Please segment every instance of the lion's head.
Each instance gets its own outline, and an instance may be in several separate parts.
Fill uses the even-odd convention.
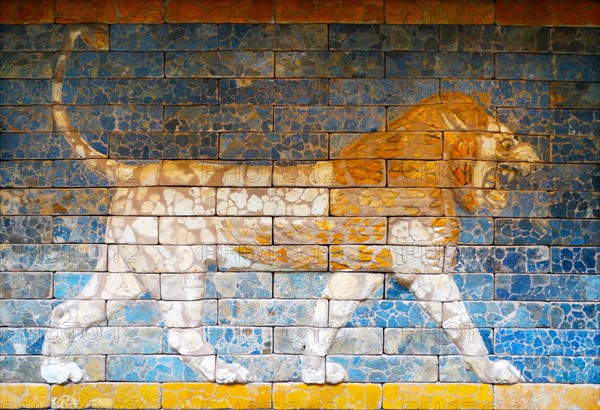
[[[497,189],[498,164],[507,162],[510,166],[503,167],[503,172],[524,175],[532,172],[531,162],[541,161],[531,146],[518,140],[512,131],[488,114],[485,109],[474,100],[466,95],[454,93],[431,97],[422,101],[419,105],[411,107],[401,116],[389,121],[387,128],[374,133],[363,134],[341,151],[339,158],[388,158],[388,185],[410,187],[438,187],[443,189],[445,216],[451,216],[457,213],[457,206],[470,214],[477,214],[482,207],[487,207],[490,215],[506,207],[507,191]]]

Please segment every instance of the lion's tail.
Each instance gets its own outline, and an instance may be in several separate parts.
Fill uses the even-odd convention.
[[[80,158],[106,158],[107,156],[96,150],[82,137],[81,132],[75,130],[68,115],[67,108],[63,103],[63,83],[67,66],[68,58],[72,51],[76,42],[79,37],[93,50],[108,50],[108,34],[106,26],[98,25],[82,25],[80,26],[74,26],[68,33],[65,39],[61,50],[57,58],[54,72],[52,88],[53,106],[54,121],[56,125],[57,131],[62,132],[72,148]]]

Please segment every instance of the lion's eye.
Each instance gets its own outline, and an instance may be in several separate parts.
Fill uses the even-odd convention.
[[[504,149],[508,151],[512,148],[513,145],[513,141],[509,139],[506,139],[502,141],[501,144]]]

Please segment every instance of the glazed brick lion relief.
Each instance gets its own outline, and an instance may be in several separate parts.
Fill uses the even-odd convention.
[[[98,257],[97,271],[74,298],[52,308],[51,328],[72,330],[70,335],[44,339],[41,373],[46,382],[81,381],[86,370],[68,356],[85,348],[80,342],[89,328],[106,325],[109,332],[123,319],[133,326],[137,318],[164,327],[164,348],[205,380],[220,383],[245,383],[258,380],[252,359],[232,360],[221,353],[228,334],[241,331],[227,325],[276,325],[306,326],[299,340],[298,370],[304,383],[338,383],[350,381],[344,358],[327,357],[339,334],[363,306],[381,294],[385,276],[409,290],[415,301],[406,305],[411,315],[417,315],[425,327],[440,328],[464,359],[464,364],[484,383],[517,383],[521,373],[507,360],[490,361],[484,340],[475,328],[451,274],[461,267],[455,247],[461,234],[460,215],[498,215],[506,208],[508,192],[496,188],[497,172],[532,172],[519,163],[540,161],[531,146],[517,140],[511,131],[487,114],[472,98],[456,93],[427,98],[375,131],[337,136],[335,159],[316,161],[280,161],[270,165],[191,160],[164,160],[138,166],[110,158],[93,148],[68,115],[63,84],[73,46],[80,39],[96,51],[108,48],[108,34],[103,26],[80,26],[69,31],[56,64],[52,89],[54,123],[89,170],[116,186],[111,196],[104,240],[108,245],[108,256]],[[218,329],[209,327],[211,310],[215,310],[214,290],[219,294],[219,277],[243,272],[314,272],[324,288],[320,298],[308,301],[219,299],[218,303]],[[271,352],[266,330],[247,328],[235,337],[254,337],[265,346],[258,353]],[[252,149],[252,140],[231,142],[225,151]],[[423,373],[437,366],[426,357],[419,364]],[[179,128],[182,122],[176,117],[164,126]],[[160,273],[160,300],[153,294]],[[126,371],[143,371],[132,361]],[[372,129],[369,117],[356,119]],[[163,337],[147,330],[145,338]],[[390,312],[389,322],[401,321]],[[209,289],[208,276],[216,289]]]
[[[599,148],[587,110],[557,110],[554,118],[539,117],[520,105],[549,106],[543,81],[491,80],[518,62],[511,53],[480,53],[468,61],[442,43],[434,52],[451,59],[446,68],[418,74],[420,53],[363,51],[347,34],[370,40],[369,26],[315,25],[118,25],[56,26],[51,36],[57,50],[49,62],[44,53],[30,52],[44,78],[32,84],[21,105],[3,112],[2,156],[8,174],[19,169],[20,186],[7,177],[0,204],[13,232],[1,231],[2,244],[2,352],[15,370],[26,368],[27,382],[59,384],[95,382],[202,382],[224,384],[291,382],[314,384],[445,382],[497,384],[598,382],[597,376],[582,376],[572,369],[596,363],[597,305],[587,302],[597,300],[597,248],[582,245],[598,244],[597,177],[588,155],[569,153],[570,137],[553,137],[553,154],[576,166],[548,164],[549,123],[561,134],[581,129],[578,147]],[[426,49],[454,26],[416,26],[415,48]],[[272,44],[252,43],[252,30],[264,35],[276,33]],[[523,138],[510,130],[525,124],[536,130]],[[387,26],[393,40],[402,37],[404,26]],[[5,90],[19,92],[18,83],[8,81]],[[24,117],[34,131],[19,128]],[[21,239],[42,231],[33,243]],[[560,377],[549,369],[566,369]],[[561,356],[578,356],[579,363]],[[466,73],[467,80],[451,80]]]

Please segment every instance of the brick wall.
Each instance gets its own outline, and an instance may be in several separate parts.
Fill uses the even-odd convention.
[[[593,1],[224,0],[97,0],[6,0],[1,3],[0,112],[0,408],[230,408],[598,408],[600,263],[599,83],[600,3]]]

